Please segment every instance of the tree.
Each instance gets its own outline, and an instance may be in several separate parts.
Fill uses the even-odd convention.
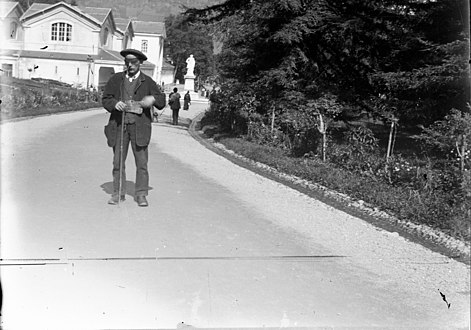
[[[428,127],[423,127],[422,135],[415,137],[424,143],[429,150],[437,152],[452,160],[457,160],[458,166],[461,172],[471,169],[471,114],[454,109],[452,109],[449,114],[445,116],[443,120],[436,121]]]
[[[297,0],[251,0],[243,1],[229,0],[218,5],[203,9],[191,9],[186,12],[189,21],[216,25],[223,41],[222,53],[217,58],[219,75],[234,82],[231,88],[238,89],[234,84],[243,85],[256,96],[258,107],[254,110],[268,121],[273,121],[274,108],[278,109],[277,119],[282,112],[297,111],[300,107],[329,93],[348,106],[337,117],[338,121],[366,115],[380,118],[386,121],[398,121],[405,126],[412,122],[426,125],[442,118],[453,108],[465,110],[467,95],[469,40],[469,33],[465,28],[467,22],[463,19],[467,0],[370,0],[319,0],[315,1]]]
[[[287,0],[259,1],[227,1],[223,4],[204,10],[192,10],[187,12],[191,19],[211,22],[222,19],[222,29],[225,35],[221,68],[225,76],[238,79],[241,83],[253,84],[257,90],[276,98],[282,91],[291,90],[302,91],[307,97],[318,97],[322,91],[328,90],[345,97],[353,94],[363,96],[371,90],[369,83],[368,74],[374,71],[381,59],[390,52],[391,46],[385,35],[390,34],[400,35],[406,22],[403,11],[381,5],[384,1],[363,2],[358,0],[342,1],[343,6],[339,6],[337,1],[318,0],[320,1]],[[381,20],[374,17],[387,17]],[[405,21],[399,25],[400,20]]]
[[[466,111],[466,105],[469,100],[469,30],[465,18],[467,0],[443,0],[441,1],[425,1],[414,4],[414,22],[402,46],[396,48],[392,55],[390,64],[370,76],[376,91],[387,96],[389,108],[395,108],[397,115],[403,123],[412,122],[427,125],[441,119],[449,113],[450,109],[454,108]]]
[[[171,16],[165,18],[167,37],[164,48],[165,52],[165,57],[175,66],[174,79],[183,80],[186,73],[186,60],[192,53],[196,60],[195,71],[195,75],[199,76],[200,80],[204,80],[208,77],[212,75],[213,71],[212,39],[207,30],[200,24],[193,24],[185,21],[183,15]]]

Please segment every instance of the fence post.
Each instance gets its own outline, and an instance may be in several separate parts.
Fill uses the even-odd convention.
[[[327,126],[324,122],[322,114],[319,112],[318,111],[319,121],[319,125],[318,129],[322,136],[322,159],[324,163],[326,160],[326,134]]]
[[[390,156],[392,155],[393,149],[393,133],[395,137],[395,133],[397,120],[396,118],[392,118],[391,121],[390,131],[388,143],[386,158],[386,163],[390,162],[389,161]]]

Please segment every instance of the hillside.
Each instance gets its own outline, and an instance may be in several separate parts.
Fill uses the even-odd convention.
[[[138,20],[151,21],[163,21],[163,18],[172,14],[177,14],[184,10],[182,6],[200,8],[223,2],[225,0],[134,0],[131,2],[128,0],[77,0],[78,7],[86,6],[112,8],[116,16],[127,18],[133,18]]]

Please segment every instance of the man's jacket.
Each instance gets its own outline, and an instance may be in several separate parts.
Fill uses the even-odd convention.
[[[105,109],[111,113],[108,124],[105,128],[105,134],[107,138],[108,147],[115,147],[119,131],[117,127],[121,125],[122,117],[122,112],[115,109],[116,102],[121,101],[124,90],[124,86],[125,72],[121,72],[113,75],[106,84],[102,99],[102,104]],[[142,73],[141,70],[133,96],[133,101],[141,101],[145,96],[152,95],[155,99],[154,106],[159,110],[164,108],[166,104],[165,94],[160,89],[152,78]],[[153,114],[152,107],[148,108],[143,108],[142,114],[136,116],[135,124],[137,133],[136,142],[138,146],[147,146],[150,142],[152,126],[152,118]]]
[[[179,110],[181,107],[180,99],[181,97],[179,93],[177,92],[171,94],[170,98],[172,101],[171,105],[170,103],[170,108],[173,110]]]

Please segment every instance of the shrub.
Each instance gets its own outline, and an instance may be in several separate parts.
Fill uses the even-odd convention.
[[[86,102],[87,95],[87,91],[70,88],[61,87],[60,89],[52,89],[46,86],[41,87],[41,84],[36,82],[34,86],[30,86],[30,80],[23,81],[19,79],[15,79],[12,85],[8,85],[9,81],[5,81],[6,86],[2,86],[0,92],[2,100],[2,119],[12,118],[74,110],[99,106],[97,96],[94,101]]]

